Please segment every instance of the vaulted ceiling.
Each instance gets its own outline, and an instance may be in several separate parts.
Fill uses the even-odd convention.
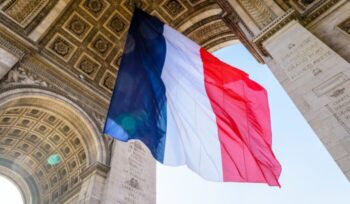
[[[30,105],[27,107],[23,106],[17,107],[16,106],[0,111],[0,147],[1,158],[3,158],[18,164],[28,172],[34,179],[37,184],[44,201],[55,200],[58,196],[66,193],[80,183],[79,175],[86,166],[86,154],[79,138],[78,133],[72,124],[68,124],[64,119],[58,118],[57,113],[50,113],[40,108]],[[53,154],[60,155],[62,161],[57,166],[53,166],[48,163],[48,158]]]

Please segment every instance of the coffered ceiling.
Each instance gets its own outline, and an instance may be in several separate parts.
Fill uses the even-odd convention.
[[[0,157],[14,162],[14,164],[20,164],[34,179],[37,184],[44,203],[55,200],[59,196],[66,194],[68,190],[73,188],[80,183],[79,175],[86,166],[87,156],[82,145],[79,134],[72,124],[67,123],[65,119],[58,116],[57,113],[51,113],[37,107],[29,106],[21,106],[1,110],[0,113],[0,140]],[[55,154],[60,156],[61,162],[55,166],[49,165],[48,160],[49,156]]]
[[[14,30],[18,34],[32,42],[37,49],[39,54],[62,70],[74,77],[80,78],[85,84],[108,98],[113,88],[116,75],[123,50],[122,51],[132,13],[135,5],[182,32],[206,48],[213,50],[217,49],[228,43],[232,43],[236,38],[221,19],[222,11],[214,0],[187,0],[183,1],[177,0],[97,0],[35,0],[31,1],[23,0],[0,0],[0,10],[1,22]],[[28,37],[35,27],[43,26],[46,21],[51,23],[39,40],[34,41]],[[51,21],[47,16],[52,14],[50,10],[59,8],[60,4],[66,4],[55,21]]]

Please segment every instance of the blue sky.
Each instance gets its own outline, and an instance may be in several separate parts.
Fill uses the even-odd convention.
[[[231,204],[235,203],[242,204],[325,204],[350,204],[350,184],[345,177],[320,141],[269,69],[264,65],[258,64],[248,51],[240,44],[236,44],[222,49],[214,54],[223,61],[249,73],[251,78],[258,82],[268,90],[272,121],[273,139],[273,148],[276,155],[282,166],[282,174],[280,178],[281,189],[261,184],[233,183],[217,183],[206,181],[195,174],[185,167],[168,167],[157,163],[157,204],[210,204],[214,203],[223,204]]]

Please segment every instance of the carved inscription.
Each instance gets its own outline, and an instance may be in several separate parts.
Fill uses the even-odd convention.
[[[327,106],[328,108],[333,114],[342,126],[350,133],[350,89],[347,87],[350,87],[350,83],[347,83],[345,86],[337,88],[332,93],[331,91],[330,96],[333,100]]]
[[[321,83],[321,84],[312,90],[319,97],[327,97],[328,102],[326,105],[327,108],[344,128],[350,133],[350,82],[349,78],[345,73],[341,72],[342,73],[337,74],[329,79]]]
[[[122,193],[121,197],[117,201],[118,204],[146,203],[150,200],[145,192],[148,192],[149,188],[148,180],[148,176],[150,169],[147,168],[147,163],[149,163],[149,158],[148,153],[141,143],[137,141],[133,141],[128,147],[127,152],[127,163],[129,164],[124,166],[127,168],[123,168],[123,174],[126,177],[122,180],[121,189],[124,193]]]
[[[332,51],[318,42],[313,36],[309,36],[302,41],[297,45],[293,43],[288,45],[288,51],[281,57],[275,60],[281,64],[281,66],[284,70],[291,80],[295,80],[301,77],[313,75],[316,76],[320,74],[324,71],[322,66],[319,66],[332,55]]]
[[[313,92],[319,97],[320,97],[342,86],[344,86],[344,82],[345,84],[349,79],[346,74],[345,74],[341,72],[342,73],[340,73],[321,83],[320,85],[313,89]],[[332,93],[334,94],[330,96],[332,96],[336,93]]]

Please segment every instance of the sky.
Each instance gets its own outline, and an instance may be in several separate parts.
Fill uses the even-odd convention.
[[[157,163],[157,204],[164,204],[283,204],[350,204],[350,183],[343,174],[313,131],[266,65],[262,65],[256,62],[252,55],[246,50],[242,44],[236,44],[222,49],[214,53],[218,58],[227,63],[243,70],[249,74],[251,79],[255,80],[266,88],[269,94],[269,99],[271,114],[273,137],[273,149],[277,158],[280,162],[282,166],[282,173],[280,178],[281,188],[275,187],[271,187],[265,184],[237,183],[220,183],[210,182],[203,179],[184,166],[178,167],[170,167]]]
[[[17,187],[12,181],[7,178],[0,175],[0,203],[5,204],[23,204],[23,202],[21,194]]]

